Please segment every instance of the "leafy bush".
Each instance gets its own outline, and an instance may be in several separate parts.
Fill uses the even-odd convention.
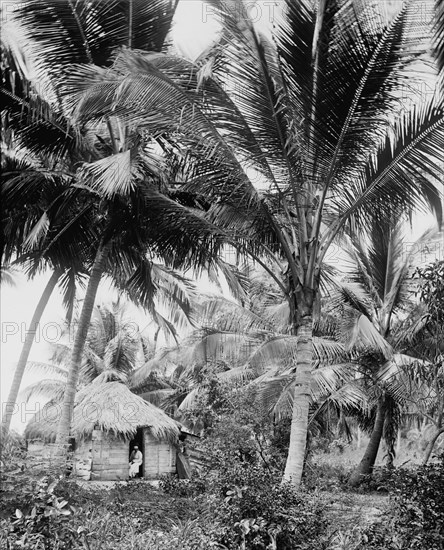
[[[2,471],[6,471],[14,469],[26,459],[26,443],[23,437],[13,430],[10,430],[8,434],[5,434],[5,429],[2,425],[0,428],[0,437],[1,441],[0,446],[1,451],[0,455],[1,459],[0,463]]]
[[[83,528],[74,526],[70,522],[71,516],[77,512],[76,508],[72,506],[65,500],[55,495],[54,490],[58,481],[50,482],[49,478],[43,478],[29,494],[28,509],[24,511],[17,508],[14,515],[5,526],[7,533],[7,542],[11,548],[57,550],[72,549],[76,543],[83,536]]]
[[[271,474],[260,465],[242,464],[234,464],[223,472],[216,473],[213,478],[213,488],[220,491],[216,500],[217,508],[213,514],[219,525],[219,541],[229,548],[245,547],[252,550],[266,548],[273,544],[282,550],[298,548],[320,548],[320,540],[325,530],[327,522],[323,516],[323,509],[319,501],[308,493],[296,492],[290,484],[282,484]]]
[[[379,524],[373,525],[363,536],[362,550],[373,550],[439,550],[444,547],[444,454],[439,463],[421,467],[416,472],[403,469],[394,470],[392,476],[393,492],[392,496],[393,502],[392,512],[389,517]]]
[[[389,492],[393,486],[394,478],[399,470],[395,470],[392,468],[387,467],[375,467],[372,473],[363,477],[363,480],[359,487],[359,490],[365,492]]]
[[[347,480],[351,472],[345,467],[341,465],[333,465],[326,463],[314,463],[306,464],[304,471],[303,480],[304,487],[309,491],[318,490],[330,491],[335,490],[347,490]]]
[[[289,549],[320,549],[327,523],[323,515],[323,507],[316,498],[305,493],[296,491],[288,484],[281,484],[289,433],[289,421],[275,425],[272,420],[256,402],[253,388],[224,388],[218,386],[216,412],[203,438],[197,445],[205,458],[205,466],[200,475],[190,480],[180,480],[171,476],[162,478],[160,486],[165,493],[179,497],[188,497],[199,503],[204,511],[200,518],[200,532],[210,541],[230,550],[256,550],[270,548]]]
[[[159,487],[165,493],[172,496],[185,497],[192,497],[203,493],[206,489],[206,485],[205,481],[197,476],[195,476],[191,479],[179,479],[177,475],[173,474],[166,474],[161,476],[159,483]]]

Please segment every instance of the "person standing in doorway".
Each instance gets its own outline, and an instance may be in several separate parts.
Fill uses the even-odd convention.
[[[143,462],[143,455],[141,451],[139,450],[138,446],[134,446],[133,450],[130,456],[129,467],[129,477],[132,478],[139,474],[139,470],[141,465]]]

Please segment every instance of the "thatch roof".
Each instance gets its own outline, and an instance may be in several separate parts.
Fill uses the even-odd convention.
[[[61,410],[61,405],[50,402],[35,414],[33,416],[26,426],[24,432],[24,436],[26,440],[32,440],[36,439],[44,441],[46,443],[54,443],[56,439],[58,421]]]
[[[98,383],[94,382],[85,387],[76,394],[76,401],[73,422],[73,433],[76,439],[89,437],[94,429],[100,429],[115,436],[130,439],[136,434],[137,427],[149,427],[152,434],[159,439],[175,441],[179,434],[179,428],[177,422],[171,418],[162,410],[134,394],[123,384],[119,382]],[[25,430],[25,438],[30,439],[40,438],[49,443],[55,441],[58,419],[52,419],[56,416],[52,407],[50,414],[45,414],[48,404],[30,420]],[[58,405],[60,411],[62,406]]]
[[[117,436],[128,438],[134,437],[138,427],[149,427],[152,434],[159,439],[175,440],[179,434],[178,424],[162,410],[132,393],[124,384],[117,382],[97,383],[93,382],[78,392],[76,396],[76,403],[73,422],[73,431],[76,437],[87,437],[97,427],[107,432],[112,432]]]

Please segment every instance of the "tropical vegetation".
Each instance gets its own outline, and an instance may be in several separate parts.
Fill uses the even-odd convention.
[[[1,53],[2,75],[2,285],[13,283],[15,269],[29,280],[44,272],[48,282],[33,314],[16,367],[2,423],[4,459],[9,518],[3,517],[9,547],[64,548],[159,547],[253,549],[319,548],[394,549],[441,548],[444,537],[438,490],[442,485],[442,449],[444,429],[442,212],[444,164],[444,8],[442,0],[387,2],[364,0],[284,0],[264,14],[261,5],[241,0],[204,0],[202,6],[216,31],[208,47],[191,61],[178,53],[174,35],[181,0],[24,0],[7,13]],[[146,522],[129,486],[113,488],[109,524],[112,541],[94,523],[105,523],[105,493],[88,498],[74,480],[64,480],[66,450],[73,432],[95,429],[78,417],[79,404],[96,399],[102,403],[134,397],[164,435],[178,438],[177,419],[194,433],[190,454],[200,457],[190,480],[163,477],[153,499],[170,508],[177,524],[172,535],[160,519]],[[56,427],[43,425],[36,415],[24,434],[55,440],[57,463],[45,476],[26,454],[26,443],[10,429],[15,402],[42,398],[62,411]],[[38,324],[56,286],[62,291],[67,326],[48,363],[29,360]],[[388,517],[354,530],[355,516],[335,517],[334,499],[359,500],[359,490],[375,500]],[[98,304],[99,288],[108,282],[117,301]],[[420,236],[415,223],[426,217],[435,227]],[[145,332],[124,312],[130,309],[149,326]],[[17,474],[21,478],[16,495],[7,488]],[[22,389],[29,373],[43,377]],[[137,509],[136,523],[129,528],[130,507]]]

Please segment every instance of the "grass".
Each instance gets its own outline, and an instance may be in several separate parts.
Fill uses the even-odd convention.
[[[124,550],[165,550],[171,548],[182,550],[204,550],[221,547],[211,545],[201,532],[200,527],[203,518],[209,519],[209,510],[202,499],[166,494],[146,480],[127,482],[84,482],[67,479],[59,482],[56,496],[66,500],[75,507],[75,512],[69,519],[69,529],[82,534],[76,538],[76,546],[45,546],[45,550],[113,550],[117,548]],[[365,449],[365,439],[359,449],[354,446],[345,447],[342,453],[337,450],[314,455],[305,485],[318,496],[325,508],[325,517],[328,524],[328,542],[322,546],[323,550],[358,550],[362,532],[367,525],[383,520],[389,508],[389,498],[386,492],[352,491],[345,486],[350,469],[358,463]],[[30,470],[15,469],[11,487],[2,486],[2,528],[8,524],[7,518],[14,514],[16,508],[20,508],[25,514],[30,512],[33,504],[33,497],[19,498],[30,478]],[[398,464],[414,465],[422,459],[422,452],[410,449],[404,443],[397,459]],[[9,543],[5,529],[0,536],[0,547],[21,548],[36,550],[41,547],[33,545],[17,546]],[[378,465],[384,464],[384,448],[378,456]],[[35,477],[49,472],[35,472]]]

